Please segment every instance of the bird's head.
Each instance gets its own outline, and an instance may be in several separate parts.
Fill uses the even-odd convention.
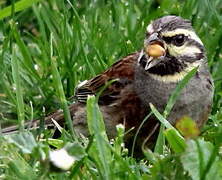
[[[195,67],[197,67],[202,63],[205,58],[205,52],[204,47],[202,42],[193,29],[191,25],[190,21],[177,16],[165,16],[154,21],[150,24],[147,27],[146,37],[144,43],[144,47],[142,51],[138,60],[139,65],[143,67],[145,71],[152,75],[156,78],[160,80],[173,82],[181,80],[187,73]]]

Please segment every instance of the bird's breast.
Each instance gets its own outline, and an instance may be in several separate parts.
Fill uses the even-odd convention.
[[[212,98],[212,89],[206,90],[205,86],[207,85],[207,81],[205,78],[193,77],[188,83],[182,90],[179,96],[176,101],[168,119],[173,125],[177,120],[183,116],[188,116],[192,118],[196,121],[199,121],[200,114],[204,112],[201,112],[206,109],[209,104],[211,104]],[[159,81],[155,79],[141,68],[137,67],[135,71],[135,76],[134,85],[135,91],[139,97],[146,107],[149,107],[150,102],[161,112],[163,112],[170,97],[177,86],[178,82],[165,82]]]
[[[154,79],[149,73],[145,72],[143,68],[139,67],[138,66],[135,70],[135,76],[134,87],[136,92],[143,102],[144,104],[149,105],[149,103],[151,103],[158,107],[159,111],[166,104],[171,93],[176,86],[176,83],[165,83]]]

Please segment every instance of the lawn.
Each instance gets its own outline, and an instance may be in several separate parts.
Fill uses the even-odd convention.
[[[7,136],[0,134],[0,179],[102,179],[166,179],[175,180],[191,179],[195,180],[222,179],[222,160],[221,156],[222,134],[222,6],[222,0],[101,0],[72,0],[1,0],[0,6],[0,124],[2,128],[11,124],[18,124],[21,132]],[[153,112],[166,128],[160,131],[161,138],[157,142],[154,150],[143,148],[144,154],[142,158],[136,159],[123,145],[124,127],[117,126],[118,136],[110,142],[104,132],[104,125],[94,97],[89,98],[87,102],[87,112],[91,115],[88,119],[89,129],[93,136],[88,139],[84,138],[77,142],[71,127],[62,130],[61,138],[53,139],[53,132],[42,128],[32,133],[23,129],[24,122],[36,119],[43,119],[48,114],[60,108],[66,113],[66,120],[69,125],[69,114],[66,110],[69,104],[73,103],[72,97],[76,85],[83,80],[91,78],[107,68],[119,59],[142,48],[146,27],[151,20],[170,14],[178,15],[191,20],[194,28],[206,47],[209,67],[214,80],[215,88],[213,108],[207,124],[200,130],[200,136],[193,135],[194,128],[191,124],[189,127],[191,132],[189,137],[182,137],[176,129],[167,124],[164,117],[153,107]],[[75,162],[68,171],[60,171],[52,166],[49,159],[50,152],[63,147],[67,148]],[[92,125],[98,123],[98,128]]]

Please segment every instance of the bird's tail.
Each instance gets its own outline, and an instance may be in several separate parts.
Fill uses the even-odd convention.
[[[45,117],[44,122],[44,128],[50,128],[55,127],[55,125],[52,120],[54,120],[61,126],[65,125],[64,124],[64,115],[62,110],[58,110],[48,115],[50,116]],[[19,127],[18,125],[15,125],[11,126],[4,128],[0,130],[3,135],[6,135],[18,132],[19,131]],[[26,122],[24,126],[25,129],[36,129],[40,127],[41,120],[37,119],[38,120],[34,120]],[[71,104],[69,108],[72,117],[73,112],[74,114],[77,108],[77,104]]]

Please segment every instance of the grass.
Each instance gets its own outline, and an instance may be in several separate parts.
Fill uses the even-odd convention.
[[[154,0],[107,1],[103,0],[91,1],[87,0],[81,1],[58,0],[38,1],[25,0],[4,1],[0,2],[0,106],[0,123],[2,127],[12,123],[20,125],[22,133],[6,137],[0,136],[1,151],[0,156],[0,179],[183,179],[222,179],[221,163],[222,115],[222,80],[221,75],[222,61],[222,4],[220,0],[164,0],[160,1]],[[66,113],[67,122],[69,122],[69,113],[66,109],[68,104],[73,102],[67,100],[74,92],[74,88],[80,81],[88,79],[101,72],[108,67],[118,59],[141,48],[143,44],[144,33],[147,25],[151,20],[167,14],[173,14],[180,15],[191,20],[195,29],[205,44],[210,68],[215,84],[214,102],[212,112],[199,137],[183,140],[175,129],[169,127],[167,130],[162,129],[162,137],[166,137],[167,143],[161,140],[159,148],[154,152],[144,148],[144,159],[137,160],[128,154],[128,150],[122,147],[123,141],[124,127],[118,127],[118,135],[111,143],[107,140],[101,115],[93,97],[89,99],[87,105],[89,130],[94,136],[90,139],[81,139],[81,144],[73,142],[73,138],[64,130],[60,139],[52,139],[52,134],[50,130],[44,131],[44,138],[37,133],[23,132],[22,129],[24,121],[43,117],[47,114],[61,107]],[[76,161],[69,171],[57,173],[50,166],[48,159],[50,150],[66,146]],[[162,115],[153,108],[153,113],[157,115],[160,120],[164,120],[166,114]],[[168,105],[168,112],[173,102],[173,97]],[[70,125],[69,131],[73,131]]]

